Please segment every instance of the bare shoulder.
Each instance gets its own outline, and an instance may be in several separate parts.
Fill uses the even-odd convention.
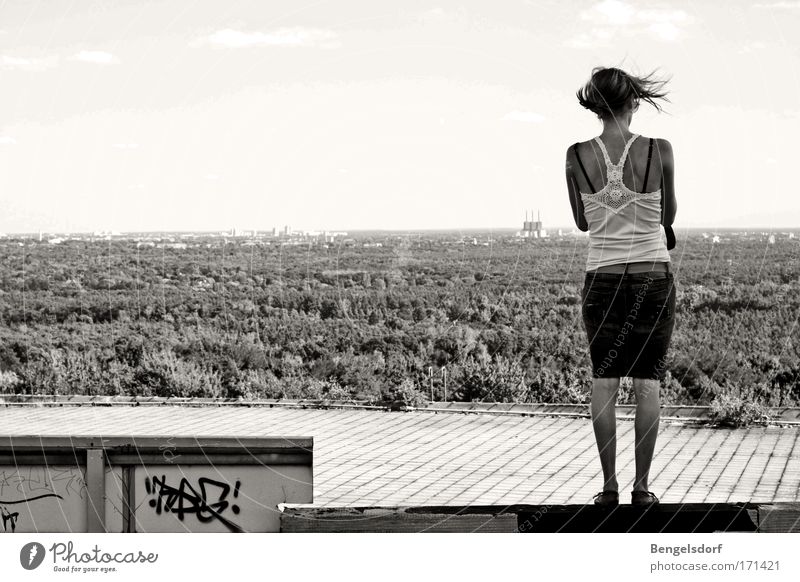
[[[653,138],[656,146],[663,152],[672,152],[672,144],[667,139],[663,138]]]
[[[672,144],[667,139],[661,138],[654,138],[655,149],[663,165],[670,166],[673,164],[674,160]]]
[[[574,172],[574,169],[578,167],[579,160],[576,153],[576,147],[580,152],[582,143],[587,143],[585,142],[576,142],[569,145],[566,150],[566,169],[568,173]]]
[[[575,142],[569,145],[566,152],[566,156],[568,160],[574,161],[576,158],[575,148],[577,148],[579,152],[585,152],[587,148],[591,148],[593,146],[591,144],[593,140],[586,141],[580,142]]]
[[[575,146],[580,145],[576,142],[569,145],[566,150],[566,155],[567,159],[574,158],[575,153],[574,155]]]
[[[575,156],[574,145],[576,144],[570,144],[566,150],[566,158],[567,168],[569,169],[572,164],[575,160]]]

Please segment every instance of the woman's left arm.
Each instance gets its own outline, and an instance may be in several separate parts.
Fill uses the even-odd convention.
[[[577,161],[574,156],[574,152],[571,146],[567,151],[566,160],[566,175],[568,191],[571,206],[574,220],[577,227],[580,231],[585,232],[589,230],[584,214],[584,208],[582,199],[579,193],[573,170]]]

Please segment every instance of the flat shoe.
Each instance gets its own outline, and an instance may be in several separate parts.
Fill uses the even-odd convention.
[[[657,505],[659,504],[659,500],[656,495],[649,491],[631,491],[631,505],[639,507],[647,507]]]
[[[611,490],[604,490],[594,496],[594,505],[602,507],[616,507],[619,503],[619,495],[617,491]]]

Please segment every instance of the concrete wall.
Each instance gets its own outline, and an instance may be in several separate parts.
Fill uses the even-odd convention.
[[[279,532],[280,526],[279,503],[313,503],[312,439],[304,437],[289,439],[170,439],[166,450],[163,439],[40,437],[0,437],[0,532],[10,533],[125,532]]]
[[[236,532],[277,532],[280,528],[280,515],[277,505],[291,499],[312,499],[312,478],[311,467],[291,466],[229,466],[223,467],[185,466],[181,467],[139,467],[135,469],[135,529],[140,532]]]

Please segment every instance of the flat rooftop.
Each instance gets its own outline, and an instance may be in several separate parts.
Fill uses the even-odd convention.
[[[245,437],[314,436],[314,505],[319,507],[543,504],[566,505],[590,503],[601,487],[601,472],[590,420],[584,415],[550,415],[547,411],[528,414],[418,410],[402,411],[281,406],[92,405],[11,405],[0,407],[0,435],[78,435],[162,437],[238,436]],[[662,420],[649,485],[664,503],[800,502],[800,428],[797,424],[714,429],[685,420]],[[621,407],[618,423],[618,469],[622,503],[627,503],[634,475],[633,422],[623,419],[632,412]]]

